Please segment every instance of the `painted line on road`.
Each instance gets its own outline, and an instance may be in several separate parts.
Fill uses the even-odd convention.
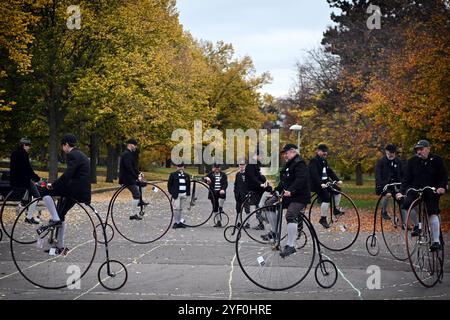
[[[22,270],[24,271],[28,270],[41,264],[45,263],[49,261],[63,257],[64,258],[63,256],[59,255],[60,256],[50,258],[46,260],[36,263]],[[69,253],[74,250],[95,240],[90,240],[78,245],[73,248],[74,249],[69,250]],[[0,278],[0,280],[7,278],[19,273],[19,271],[16,271],[12,273],[7,275]]]
[[[341,270],[336,266],[338,272],[342,277],[357,293],[360,300],[363,300],[363,298],[360,290],[355,287],[345,276]],[[332,259],[327,256],[328,255],[322,254],[324,256],[328,259],[330,260]]]
[[[232,281],[234,269],[234,263],[236,259],[237,255],[235,254],[231,262],[231,269],[229,279],[228,286],[229,284],[229,295],[228,299],[231,300],[232,300]]]
[[[155,250],[159,248],[164,246],[166,244],[162,244],[158,246],[153,248],[145,253],[144,253],[137,257],[133,258],[133,261],[127,264],[126,267],[128,267],[133,264],[136,264],[138,260],[149,254]],[[99,280],[99,282],[91,288],[74,298],[73,300],[77,300],[85,295],[89,293],[96,288],[101,284]],[[110,276],[107,277],[101,280],[102,282],[110,278]],[[122,268],[117,274],[121,273],[124,269]]]

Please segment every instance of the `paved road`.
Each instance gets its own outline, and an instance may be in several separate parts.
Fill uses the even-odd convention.
[[[163,238],[151,244],[133,244],[116,234],[109,246],[110,257],[125,264],[128,271],[128,280],[125,286],[117,291],[110,291],[103,288],[97,280],[97,272],[105,257],[104,245],[99,246],[92,266],[80,283],[80,288],[52,290],[41,289],[27,282],[18,272],[12,261],[9,242],[4,237],[0,245],[0,299],[192,299],[233,299],[237,300],[256,299],[298,299],[302,300],[335,299],[450,299],[450,283],[447,274],[442,283],[431,289],[424,288],[415,280],[408,263],[393,260],[382,244],[380,254],[376,257],[369,256],[365,248],[366,233],[361,234],[355,244],[349,249],[343,252],[324,251],[325,255],[335,262],[339,270],[339,275],[336,285],[330,289],[323,289],[318,286],[311,271],[303,282],[291,289],[279,292],[268,291],[258,287],[249,281],[242,272],[236,260],[235,246],[225,241],[222,229],[214,228],[211,220],[203,226],[196,228],[170,230]],[[79,245],[78,251],[65,260],[56,260],[52,263],[38,264],[36,260],[23,258],[28,255],[27,247],[17,246],[19,259],[34,278],[44,282],[51,277],[55,269],[66,270],[69,265],[80,265],[84,271],[86,259],[92,252],[94,246],[86,225],[76,224],[68,234],[68,241],[76,240]],[[377,265],[381,271],[381,288],[369,290],[367,286],[368,266]],[[99,212],[105,212],[110,194],[94,197],[94,205]],[[234,199],[228,198],[225,207],[226,212],[233,213]],[[444,270],[448,274],[450,270],[449,255],[446,254]],[[446,234],[445,238],[449,243],[450,235]],[[135,236],[143,235],[139,230]]]

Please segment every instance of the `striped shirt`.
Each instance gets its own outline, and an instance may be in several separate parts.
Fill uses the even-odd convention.
[[[178,173],[179,187],[179,194],[185,194],[187,189],[186,177],[184,172],[180,172]]]
[[[214,176],[215,179],[214,184],[214,190],[216,191],[220,191],[221,189],[221,174],[219,173],[215,173]]]

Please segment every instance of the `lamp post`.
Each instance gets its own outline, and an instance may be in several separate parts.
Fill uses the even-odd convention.
[[[296,125],[292,125],[289,129],[293,131],[296,131],[297,133],[297,138],[298,142],[297,145],[299,149],[299,153],[300,151],[300,137],[301,131],[303,127],[301,125],[295,124]]]

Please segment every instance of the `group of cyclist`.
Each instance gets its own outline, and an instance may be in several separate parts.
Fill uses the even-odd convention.
[[[327,215],[333,202],[332,212],[336,217],[346,213],[339,207],[340,201],[339,186],[342,182],[327,162],[329,148],[324,144],[317,145],[315,157],[307,165],[304,159],[300,156],[298,146],[291,144],[286,144],[281,151],[285,164],[281,170],[279,184],[273,189],[261,171],[261,156],[257,149],[250,164],[240,163],[235,179],[234,192],[236,203],[236,211],[239,215],[246,196],[250,192],[250,201],[244,205],[244,210],[247,214],[260,205],[264,192],[283,194],[283,208],[287,209],[285,217],[287,224],[287,242],[280,255],[285,258],[296,251],[294,242],[301,228],[300,215],[311,201],[311,192],[315,192],[321,204],[321,217],[319,222],[324,228],[328,228]],[[52,183],[47,183],[44,188],[37,189],[36,182],[41,179],[33,170],[30,164],[29,153],[31,142],[28,138],[21,139],[19,147],[11,154],[10,171],[11,176],[10,183],[17,196],[31,199],[42,197],[44,203],[51,215],[51,221],[45,227],[57,227],[58,233],[57,254],[68,249],[64,247],[65,215],[77,201],[90,204],[91,198],[90,167],[89,158],[77,148],[77,138],[72,134],[66,134],[61,140],[61,147],[66,155],[67,167],[62,175]],[[405,221],[406,211],[417,196],[417,192],[407,192],[411,188],[435,187],[435,192],[428,190],[424,193],[424,200],[430,220],[433,238],[430,250],[441,250],[440,235],[439,198],[447,190],[448,174],[441,157],[430,152],[431,146],[427,140],[421,140],[414,146],[415,154],[408,160],[405,171],[393,145],[386,145],[385,156],[378,161],[376,167],[376,193],[381,194],[385,185],[398,182],[400,187],[392,187],[386,191],[386,196],[394,196],[402,205],[402,220]],[[139,207],[148,204],[143,201],[145,182],[138,168],[137,141],[130,138],[120,159],[119,172],[119,183],[127,186],[132,196],[130,220],[140,220]],[[174,229],[185,228],[182,216],[190,192],[191,178],[185,170],[185,163],[178,163],[176,171],[171,173],[168,180],[168,190],[171,196],[174,210]],[[228,185],[227,175],[221,171],[220,165],[214,163],[212,171],[204,179],[211,191],[209,196],[215,214],[222,213]],[[25,223],[34,224],[41,223],[32,215],[36,208],[36,201],[28,207]],[[414,228],[411,235],[415,236],[419,235],[419,224],[413,213]],[[264,231],[263,217],[257,217],[259,223],[252,228]],[[382,211],[382,219],[391,219],[384,204]],[[266,238],[273,238],[275,234],[272,223]],[[327,188],[330,181],[337,182],[334,188]],[[220,217],[216,222],[215,227],[222,227]],[[57,207],[52,197],[60,197]]]

